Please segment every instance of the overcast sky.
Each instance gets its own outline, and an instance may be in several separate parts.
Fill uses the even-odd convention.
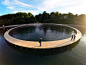
[[[43,11],[47,11],[47,13],[55,12],[59,11],[58,12],[62,13],[66,13],[70,12],[74,14],[86,14],[86,0],[0,0],[0,15],[9,14],[19,12],[27,12],[25,13],[30,12],[35,15],[41,13],[43,13]]]

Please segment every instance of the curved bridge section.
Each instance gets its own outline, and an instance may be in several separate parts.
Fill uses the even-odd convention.
[[[19,27],[26,26],[26,25],[21,25],[21,26],[15,27],[5,32],[4,36],[7,41],[10,42],[11,44],[17,45],[17,46],[20,46],[20,47],[33,48],[33,49],[51,49],[51,48],[58,48],[58,47],[63,47],[63,46],[66,46],[72,44],[78,41],[81,38],[82,34],[78,29],[75,28],[67,25],[63,25],[63,24],[49,24],[49,25],[60,25],[60,26],[66,26],[71,28],[76,31],[77,34],[76,34],[76,38],[75,41],[71,41],[71,37],[66,39],[63,39],[63,40],[57,40],[57,41],[46,41],[46,42],[42,42],[42,45],[40,46],[40,43],[39,42],[35,42],[35,41],[25,41],[25,40],[20,40],[20,39],[17,39],[9,35],[9,33],[11,33],[15,29]],[[29,26],[29,25],[42,25],[42,24],[27,24]],[[48,23],[47,23],[48,24]]]

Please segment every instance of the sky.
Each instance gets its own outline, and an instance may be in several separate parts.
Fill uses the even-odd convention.
[[[59,11],[58,12],[62,13],[66,13],[71,12],[71,13],[80,15],[81,14],[86,14],[86,0],[0,0],[0,17],[2,15],[15,13],[20,12],[26,12],[26,13],[30,12],[34,15],[36,15],[40,13],[44,13],[42,12],[45,11],[48,13],[55,12]]]

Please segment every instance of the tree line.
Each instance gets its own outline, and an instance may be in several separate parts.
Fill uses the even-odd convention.
[[[51,23],[64,24],[71,24],[84,25],[86,26],[86,15],[85,14],[77,15],[78,14],[74,15],[75,14],[68,12],[70,13],[65,14],[65,13],[54,12],[48,13],[45,11],[43,13],[39,13],[39,14],[34,16],[33,14],[29,12],[30,13],[18,12],[14,14],[8,14],[0,16],[0,26],[6,25],[4,26],[10,25],[23,24],[36,23]]]

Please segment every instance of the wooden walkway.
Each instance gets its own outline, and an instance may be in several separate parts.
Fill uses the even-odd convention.
[[[80,39],[82,35],[80,31],[77,29],[66,25],[66,26],[74,29],[75,31],[76,29],[76,33],[77,32],[75,41],[71,41],[71,38],[63,39],[64,40],[51,41],[42,42],[42,43],[41,47],[39,42],[29,41],[20,40],[12,37],[9,35],[9,32],[16,28],[18,27],[16,27],[11,29],[7,31],[6,32],[4,35],[5,39],[9,42],[15,45],[28,48],[39,49],[48,49],[61,47],[66,46],[72,44]],[[64,26],[64,25],[63,24],[63,26]]]

